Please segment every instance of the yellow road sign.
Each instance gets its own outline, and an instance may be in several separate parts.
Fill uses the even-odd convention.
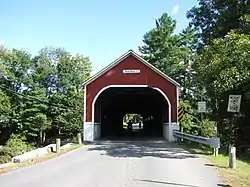
[[[178,107],[178,121],[181,121],[182,120],[185,113],[185,111],[183,107]]]

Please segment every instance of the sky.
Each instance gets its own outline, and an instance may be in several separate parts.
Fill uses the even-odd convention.
[[[41,49],[47,46],[62,47],[72,54],[79,53],[91,59],[93,71],[92,74],[102,69],[125,53],[131,49],[138,53],[138,46],[143,45],[143,35],[151,29],[155,27],[155,19],[159,18],[165,11],[177,21],[176,33],[178,33],[187,26],[188,22],[186,16],[186,12],[194,6],[198,4],[197,0],[119,0],[24,0],[20,1],[16,0],[0,0],[0,43],[9,48],[14,48],[23,49],[34,55]]]

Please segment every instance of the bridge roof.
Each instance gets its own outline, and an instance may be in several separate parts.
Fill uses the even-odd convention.
[[[91,77],[85,82],[84,81],[83,86],[90,84],[92,82],[111,69],[121,62],[129,56],[132,56],[139,60],[140,62],[144,64],[155,72],[160,75],[168,81],[175,85],[175,86],[179,87],[181,85],[174,80],[152,65],[141,57],[136,53],[132,50],[130,50],[124,54],[113,62]]]

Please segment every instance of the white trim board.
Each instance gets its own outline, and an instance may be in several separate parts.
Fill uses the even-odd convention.
[[[105,73],[114,67],[121,62],[130,55],[134,56],[137,59],[145,65],[154,71],[173,84],[178,87],[181,85],[174,80],[152,65],[148,62],[142,58],[136,53],[132,50],[130,50],[124,54],[113,62],[103,69],[94,75],[89,79],[85,82],[84,81],[83,86],[85,86],[92,82]]]
[[[85,84],[84,89],[84,121],[83,121],[85,124],[86,120],[86,115],[87,107],[86,109],[87,106],[87,102],[86,104],[87,100],[87,97],[86,99],[87,95],[87,87]]]

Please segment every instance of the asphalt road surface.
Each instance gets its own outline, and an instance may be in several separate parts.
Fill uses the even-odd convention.
[[[191,154],[181,149],[162,141],[111,141],[102,141],[94,144],[85,146],[66,154],[39,164],[23,168],[4,174],[0,175],[0,187],[169,187],[212,187],[223,186],[215,169],[209,163],[199,156]]]

